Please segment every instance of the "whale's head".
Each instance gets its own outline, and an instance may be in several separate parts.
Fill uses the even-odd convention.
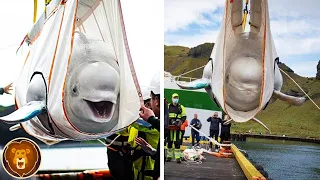
[[[240,111],[250,111],[257,108],[259,105],[261,88],[262,76],[262,67],[258,60],[252,57],[240,57],[232,60],[226,70],[225,87],[226,98],[226,102],[232,109]]]
[[[88,40],[84,35],[80,33],[75,34],[74,46],[68,71],[67,81],[65,91],[66,96],[65,105],[69,119],[74,126],[81,131],[89,133],[101,133],[110,131],[118,124],[120,87],[120,71],[113,50],[107,47],[106,43],[99,41]]]

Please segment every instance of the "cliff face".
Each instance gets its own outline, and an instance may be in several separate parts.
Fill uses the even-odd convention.
[[[190,56],[194,58],[201,57],[209,57],[211,54],[214,44],[215,43],[206,43],[199,45],[190,49],[188,53],[188,56]]]

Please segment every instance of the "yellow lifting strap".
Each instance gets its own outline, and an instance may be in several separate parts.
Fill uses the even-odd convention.
[[[248,5],[249,0],[246,0],[246,5],[245,6],[243,18],[242,25],[243,31],[245,31],[247,17],[248,11],[247,5]]]
[[[44,0],[45,5],[44,12],[46,13],[46,10],[47,5],[52,1],[50,0]],[[47,18],[47,14],[46,14],[45,15],[46,19]]]
[[[36,23],[37,17],[37,10],[38,0],[34,0],[34,10],[33,23]],[[44,0],[45,5],[44,10],[45,13],[46,11],[46,6],[53,0]]]
[[[45,5],[48,5],[51,1],[52,0],[45,0]]]
[[[34,10],[33,23],[37,22],[36,21],[37,15],[37,0],[34,0]]]

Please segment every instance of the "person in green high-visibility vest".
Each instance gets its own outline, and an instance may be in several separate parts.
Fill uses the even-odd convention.
[[[139,137],[144,138],[149,141],[151,145],[155,146],[155,142],[158,142],[159,135],[159,131],[155,129],[148,128],[134,124],[130,126],[124,130],[118,133],[112,135],[106,138],[106,144],[112,143],[108,147],[107,155],[108,153],[108,165],[110,172],[114,179],[123,179],[130,180],[141,179],[152,180],[153,173],[154,167],[155,156],[151,156],[148,154],[143,152],[139,146],[138,148],[134,138]],[[151,99],[150,92],[149,88],[143,88],[142,92],[144,103],[145,108],[151,108]]]
[[[146,101],[144,106],[142,106],[139,114],[141,118],[151,124],[151,127],[146,127],[142,125],[134,124],[132,126],[129,137],[128,142],[133,149],[132,159],[133,163],[134,177],[135,180],[152,180],[160,178],[160,146],[159,142],[160,138],[160,89],[160,73],[156,72],[152,79],[150,83],[149,90],[149,106],[151,109],[147,108]]]
[[[171,161],[172,157],[173,158],[175,159],[177,163],[181,163],[183,155],[180,149],[181,142],[180,137],[181,139],[181,133],[180,129],[182,124],[183,124],[187,117],[186,116],[186,111],[184,106],[180,104],[179,103],[179,96],[177,93],[173,93],[175,94],[172,94],[172,101],[173,102],[168,105],[169,117],[168,128],[169,132],[167,140],[168,142],[168,147],[166,161]],[[172,146],[174,142],[174,150]]]

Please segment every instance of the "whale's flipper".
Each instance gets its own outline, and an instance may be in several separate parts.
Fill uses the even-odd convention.
[[[265,129],[269,131],[269,133],[271,133],[270,129],[263,123],[259,120],[256,118],[252,118],[252,120],[258,123],[264,127]]]
[[[12,113],[6,116],[2,117],[0,117],[0,121],[3,121],[9,124],[13,124],[20,123],[27,121],[47,110],[46,109],[45,102],[41,101],[31,101]]]
[[[190,82],[176,82],[179,87],[183,89],[187,89],[192,90],[200,89],[208,87],[210,84],[209,80],[207,79],[201,78],[203,79],[198,79],[194,81]]]
[[[212,60],[209,60],[207,64],[205,66],[203,71],[202,78],[200,79],[195,80],[191,82],[176,82],[179,87],[183,89],[194,90],[198,89],[207,88],[210,86],[210,81],[212,76],[213,70],[212,64]]]
[[[302,97],[296,97],[288,95],[285,94],[280,92],[281,91],[274,90],[273,93],[273,97],[274,97],[281,100],[286,102],[291,105],[299,106],[303,104],[305,102],[306,98]]]

